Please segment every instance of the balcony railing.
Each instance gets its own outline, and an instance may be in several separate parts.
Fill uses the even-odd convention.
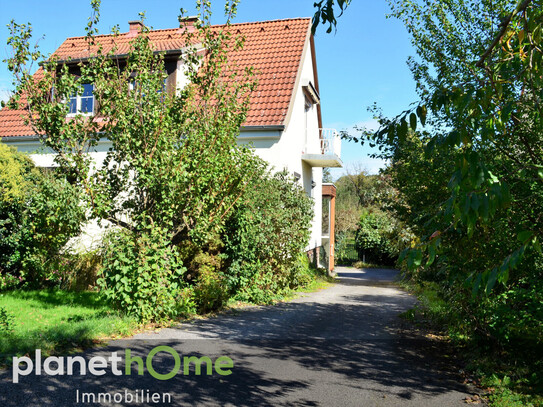
[[[313,167],[342,167],[341,156],[341,139],[339,133],[334,129],[324,128],[319,130],[319,144],[316,146],[306,146],[302,159]]]
[[[339,159],[341,156],[341,139],[338,133],[335,129],[324,128],[320,130],[321,151],[323,155],[336,155]]]

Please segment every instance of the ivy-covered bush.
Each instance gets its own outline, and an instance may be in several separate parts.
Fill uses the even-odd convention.
[[[230,291],[238,300],[260,303],[267,303],[284,290],[299,286],[302,279],[301,274],[304,269],[300,256],[309,242],[311,221],[313,214],[312,201],[285,171],[274,175],[263,173],[260,182],[251,187],[247,192],[244,200],[238,204],[233,214],[228,221],[224,235],[225,253],[229,264],[224,274]]]
[[[149,228],[149,232],[137,234],[122,230],[114,231],[107,236],[104,243],[103,260],[103,267],[100,277],[97,282],[104,297],[115,307],[136,318],[141,322],[158,321],[166,320],[183,313],[191,312],[194,305],[185,291],[189,288],[183,280],[183,276],[186,270],[183,266],[176,248],[171,246],[169,241],[163,231],[157,228]]]
[[[60,254],[70,239],[80,233],[85,214],[77,190],[64,179],[36,168],[28,157],[0,143],[0,270],[2,274],[0,281],[0,288],[10,288],[22,284],[33,287],[53,286],[58,283],[58,270],[61,259]]]

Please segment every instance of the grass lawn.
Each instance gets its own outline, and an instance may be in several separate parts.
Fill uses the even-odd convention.
[[[58,290],[38,290],[34,291],[16,291],[0,293],[0,305],[13,317],[11,333],[0,332],[0,365],[11,364],[11,357],[27,354],[33,356],[35,349],[41,349],[44,355],[75,350],[97,343],[104,339],[119,336],[125,336],[136,330],[137,326],[134,320],[120,315],[102,302],[97,292],[70,292]]]

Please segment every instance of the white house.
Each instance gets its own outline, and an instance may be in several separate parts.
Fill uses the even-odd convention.
[[[307,193],[315,202],[315,216],[313,220],[311,239],[307,250],[315,255],[323,243],[322,167],[341,167],[340,150],[340,139],[335,129],[322,129],[322,120],[314,40],[311,34],[311,20],[307,18],[234,24],[229,28],[246,39],[242,50],[235,53],[241,64],[254,67],[258,77],[258,86],[251,99],[247,120],[240,130],[239,143],[252,143],[257,154],[266,160],[277,170],[285,169],[296,177]],[[24,112],[4,109],[0,111],[0,137],[3,142],[29,154],[38,166],[53,167],[54,154],[43,151],[38,138],[23,121]],[[176,28],[164,30],[154,30],[148,34],[156,51],[165,53],[165,66],[168,74],[167,87],[182,88],[186,83],[181,55],[184,44],[181,30],[188,28]],[[74,66],[90,56],[84,37],[73,37],[65,40],[55,53],[60,59]],[[93,105],[92,84],[82,94],[72,99],[69,104],[74,111],[87,111],[92,114]],[[127,51],[131,40],[138,35],[141,27],[141,22],[129,22],[129,31],[115,40],[120,56]],[[98,163],[103,159],[110,146],[105,138],[91,154]],[[325,239],[327,246],[326,253],[333,253],[333,240]],[[107,36],[100,36],[99,41],[108,45]],[[190,27],[193,20],[188,19],[184,22]],[[328,224],[324,229],[333,236]]]

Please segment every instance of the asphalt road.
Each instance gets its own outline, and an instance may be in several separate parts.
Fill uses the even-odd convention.
[[[328,289],[302,296],[291,302],[269,307],[251,307],[153,333],[141,334],[127,340],[112,341],[107,347],[89,350],[82,355],[87,361],[94,357],[110,357],[114,351],[124,358],[127,347],[133,356],[141,356],[143,361],[155,346],[170,346],[181,356],[208,356],[212,362],[224,355],[233,361],[230,375],[224,376],[214,371],[208,376],[205,367],[198,376],[193,369],[184,374],[183,366],[177,375],[167,380],[159,380],[143,368],[143,375],[137,375],[137,362],[132,364],[131,375],[126,375],[123,361],[119,363],[119,371],[115,371],[110,363],[102,376],[80,375],[79,364],[74,365],[75,375],[45,375],[43,365],[41,376],[33,369],[27,376],[19,375],[19,383],[13,383],[12,370],[0,372],[0,406],[158,405],[177,406],[462,406],[469,393],[436,342],[409,329],[397,315],[415,305],[416,299],[391,284],[397,273],[392,270],[361,270],[338,268],[339,283]],[[161,375],[174,370],[174,357],[166,352],[159,352],[152,360],[152,368]],[[48,366],[53,373],[58,365],[53,362]]]

